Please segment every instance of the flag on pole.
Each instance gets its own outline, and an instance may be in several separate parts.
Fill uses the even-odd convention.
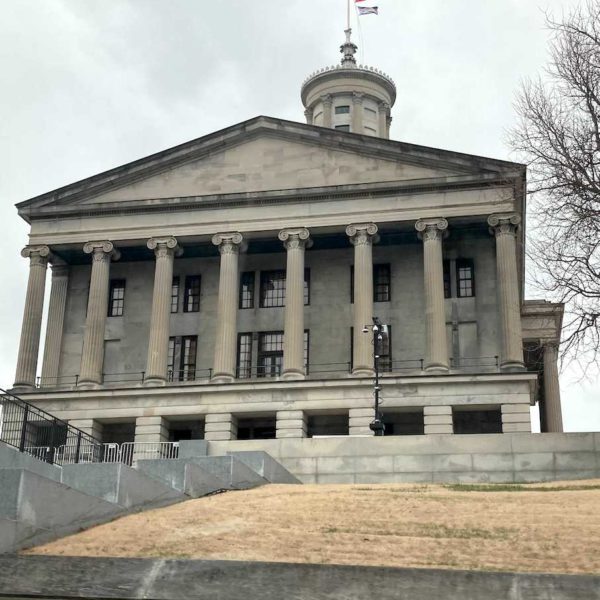
[[[355,3],[358,3],[366,1],[367,0],[354,0]]]
[[[359,15],[363,15],[372,14],[378,15],[378,8],[377,6],[373,7],[367,7],[357,6],[357,8]]]

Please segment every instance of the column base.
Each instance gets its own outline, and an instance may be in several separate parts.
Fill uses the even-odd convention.
[[[235,378],[233,375],[226,373],[219,373],[212,376],[210,383],[221,384],[226,384],[235,382]]]
[[[293,370],[285,370],[282,374],[282,380],[289,381],[296,381],[305,379],[305,374],[303,371]]]
[[[98,382],[94,381],[85,381],[79,380],[77,384],[77,388],[79,389],[88,390],[95,390],[100,389],[102,388],[102,384]]]
[[[500,370],[504,372],[522,372],[526,371],[524,363],[519,361],[507,361],[500,364]]]
[[[146,387],[161,387],[166,385],[166,380],[165,378],[157,377],[148,377],[144,379],[143,386]]]
[[[15,383],[11,389],[9,391],[16,394],[17,393],[23,393],[32,392],[36,389],[34,385],[33,384]]]
[[[449,366],[442,363],[432,363],[428,364],[424,367],[424,371],[428,374],[449,374]]]
[[[375,373],[374,369],[366,367],[358,367],[352,370],[352,376],[355,377],[374,377]]]

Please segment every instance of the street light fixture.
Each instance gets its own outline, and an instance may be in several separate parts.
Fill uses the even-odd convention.
[[[383,325],[378,317],[373,317],[373,324],[371,327],[373,334],[373,350],[375,375],[374,388],[374,420],[369,424],[369,428],[373,431],[375,436],[383,436],[385,431],[385,425],[382,419],[379,408],[380,401],[379,396],[381,388],[379,382],[379,364],[380,352],[383,341]],[[364,334],[369,332],[369,326],[365,325],[362,330]]]

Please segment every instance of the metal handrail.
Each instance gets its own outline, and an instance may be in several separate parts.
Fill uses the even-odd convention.
[[[76,462],[78,462],[81,448],[85,446],[100,447],[101,441],[40,408],[5,390],[0,389],[0,440],[6,444],[51,464],[55,464],[57,457],[57,450],[62,446],[76,448]]]
[[[181,369],[175,370],[167,370],[167,381],[173,383],[180,383],[188,381],[196,381],[200,379],[210,379],[212,376],[213,369],[199,369],[185,370]],[[178,378],[174,379],[176,374],[178,374]]]

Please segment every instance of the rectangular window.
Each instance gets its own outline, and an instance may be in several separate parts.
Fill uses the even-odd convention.
[[[255,272],[242,272],[240,279],[239,302],[239,309],[250,309],[254,308],[255,282]]]
[[[350,106],[348,105],[344,105],[340,106],[336,106],[335,109],[335,114],[349,114],[350,112]]]
[[[197,336],[177,336],[169,338],[168,357],[168,379],[171,381],[191,381],[196,379]]]
[[[124,315],[125,279],[115,279],[110,281],[110,291],[108,312],[108,316],[113,317]]]
[[[365,116],[367,116],[371,118],[376,118],[376,117],[377,114],[375,110],[367,107],[364,107]]]
[[[451,268],[449,260],[443,260],[443,276],[444,294],[444,298],[451,298]]]
[[[373,302],[387,302],[391,300],[391,270],[389,264],[377,264],[373,266]],[[350,302],[354,303],[354,265],[350,265]]]
[[[283,332],[263,332],[259,333],[258,348],[257,373],[257,377],[274,377],[280,375],[283,361]]]
[[[349,132],[350,130],[350,125],[336,125],[335,128],[336,130],[347,131]]]
[[[201,277],[198,275],[196,276],[186,276],[185,281],[184,301],[183,312],[199,312],[200,304]]]
[[[252,333],[239,333],[238,336],[237,370],[237,378],[250,378],[252,375]]]
[[[310,304],[310,269],[306,268],[304,271],[304,305],[306,306]]]
[[[471,297],[475,296],[475,291],[474,270],[473,261],[468,259],[461,259],[456,261],[457,293],[459,297]]]
[[[274,271],[262,271],[260,277],[260,307],[281,307],[285,305],[286,274],[284,269]]]
[[[177,313],[179,306],[179,297],[180,279],[178,276],[174,276],[172,281],[171,300],[171,313]]]
[[[391,279],[390,264],[377,264],[373,266],[373,280],[374,302],[389,302],[391,298]]]
[[[389,325],[384,325],[381,333],[383,339],[379,341],[377,349],[378,350],[379,360],[378,365],[381,372],[390,372],[392,369],[392,351],[391,328]]]
[[[304,362],[305,374],[308,375],[309,371],[309,357],[310,359],[309,350],[309,336],[310,338],[309,330],[304,330]]]

